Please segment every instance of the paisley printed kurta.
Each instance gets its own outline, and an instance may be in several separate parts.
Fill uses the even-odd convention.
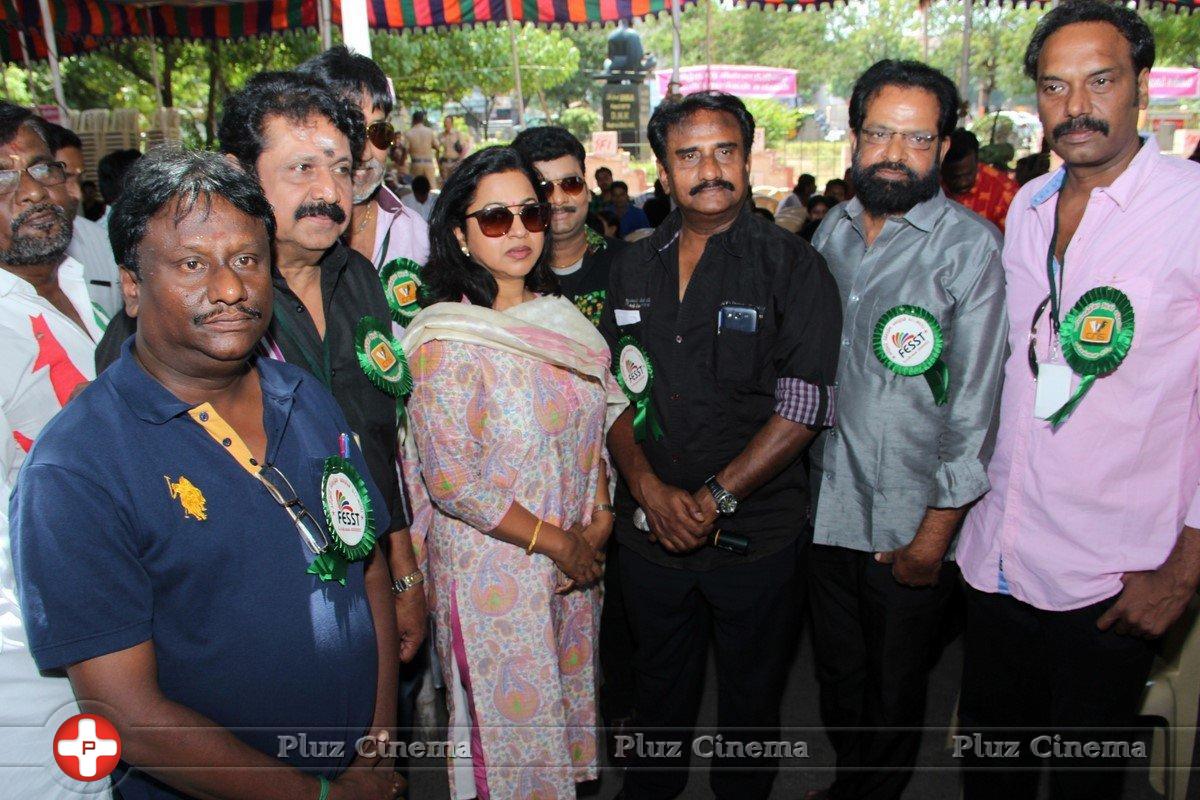
[[[420,479],[434,508],[418,509],[418,526],[428,524],[425,540],[431,606],[437,625],[437,646],[449,687],[453,680],[451,592],[456,602],[472,688],[472,698],[492,798],[575,798],[574,782],[596,778],[595,646],[598,631],[599,599],[595,588],[559,596],[553,590],[565,578],[550,559],[481,533],[495,528],[515,501],[549,523],[565,528],[590,519],[602,459],[607,389],[595,378],[542,361],[474,343],[431,339],[409,354],[415,383],[408,405],[410,431],[420,459]]]

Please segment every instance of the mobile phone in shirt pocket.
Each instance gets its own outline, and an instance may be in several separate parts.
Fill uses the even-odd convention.
[[[718,308],[715,367],[718,384],[740,384],[752,380],[755,373],[759,320],[759,314],[757,308],[730,304]]]

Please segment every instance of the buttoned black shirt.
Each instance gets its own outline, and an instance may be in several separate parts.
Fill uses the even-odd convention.
[[[626,248],[614,258],[600,329],[615,353],[622,337],[633,336],[649,354],[654,372],[651,397],[665,434],[659,442],[648,436],[640,445],[660,480],[693,493],[742,452],[776,410],[779,379],[796,379],[810,386],[822,407],[812,417],[824,420],[836,371],[842,311],[837,287],[820,255],[801,239],[744,208],[729,229],[710,238],[680,302],[678,244],[681,227],[681,212],[675,209],[653,235]],[[621,544],[657,563],[698,570],[745,562],[778,552],[807,528],[809,496],[807,478],[799,458],[742,501],[736,513],[719,521],[720,528],[749,538],[750,552],[743,556],[707,547],[681,557],[669,554],[631,524],[635,502],[624,484],[618,487],[616,533]],[[758,317],[757,332],[717,331],[721,306],[753,307]]]

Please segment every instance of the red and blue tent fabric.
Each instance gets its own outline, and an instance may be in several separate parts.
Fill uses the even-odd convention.
[[[836,0],[738,0],[739,4],[782,10],[802,10],[817,9],[823,6],[831,6],[836,4]],[[1189,13],[1200,7],[1200,0],[1134,0],[1135,5],[1149,7],[1155,7]],[[983,3],[1022,4],[1028,7],[1035,4],[1044,6],[1048,4],[1050,0],[982,0]]]
[[[186,1],[140,7],[110,0],[49,0],[59,54],[66,57],[125,39],[147,37],[197,40],[238,38],[316,28],[318,24],[318,0],[257,0],[211,5],[190,4]],[[493,23],[507,21],[506,2],[511,2],[514,21],[543,25],[595,25],[635,19],[669,10],[673,0],[367,0],[368,24],[379,30],[414,30]],[[21,62],[25,58],[18,31],[24,31],[29,58],[36,60],[47,58],[38,0],[0,0],[0,61]],[[339,0],[332,0],[333,25],[341,25],[341,8]],[[696,0],[679,0],[684,6]]]

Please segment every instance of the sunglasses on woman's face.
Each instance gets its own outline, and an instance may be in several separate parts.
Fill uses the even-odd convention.
[[[397,136],[396,132],[392,124],[386,121],[378,121],[367,126],[366,133],[368,139],[372,145],[381,150],[388,150],[394,143]]]
[[[492,206],[466,215],[467,219],[474,218],[477,222],[482,233],[489,238],[499,238],[509,233],[515,216],[519,216],[526,231],[533,233],[541,233],[548,227],[550,219],[550,209],[548,204],[531,202],[509,206]],[[517,213],[513,213],[512,208],[520,209]]]
[[[582,177],[576,176],[569,176],[564,178],[556,180],[546,180],[542,181],[541,186],[548,197],[551,192],[556,185],[563,190],[566,195],[577,196],[584,192],[586,188],[586,182]]]

